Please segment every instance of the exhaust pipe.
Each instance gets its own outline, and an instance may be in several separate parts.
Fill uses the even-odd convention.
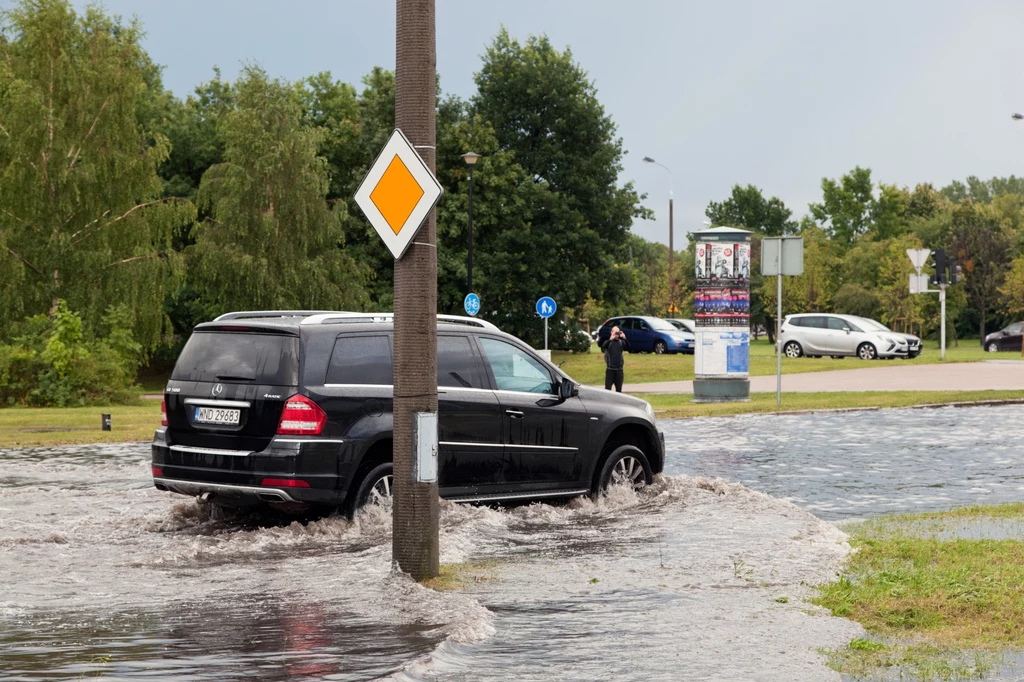
[[[282,502],[287,501],[285,497],[279,493],[274,492],[270,492],[262,493],[262,492],[258,494],[259,499],[266,502]]]
[[[203,503],[209,502],[213,497],[215,493],[207,491],[203,493],[199,496],[199,501]]]

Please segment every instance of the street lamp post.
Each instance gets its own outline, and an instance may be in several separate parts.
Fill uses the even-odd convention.
[[[646,156],[642,158],[644,162],[654,164],[663,168],[668,172],[670,181],[669,202],[669,250],[668,263],[669,297],[669,312],[675,310],[674,295],[674,272],[673,268],[674,254],[673,204],[673,186],[671,169],[649,157]]]
[[[472,275],[473,257],[473,170],[475,165],[481,156],[473,152],[469,152],[460,156],[467,163],[469,175],[468,204],[467,255],[467,293],[473,293],[473,279]]]

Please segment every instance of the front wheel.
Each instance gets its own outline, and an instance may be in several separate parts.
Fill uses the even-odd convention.
[[[634,445],[620,445],[615,447],[605,459],[596,480],[592,494],[595,498],[605,493],[610,485],[625,484],[638,488],[651,484],[653,480],[653,474],[649,463],[643,452]]]
[[[872,360],[877,358],[877,351],[874,345],[870,343],[863,343],[858,348],[857,353],[859,358],[863,360]]]
[[[802,348],[799,343],[795,341],[792,341],[785,344],[783,348],[783,351],[786,356],[790,358],[800,358],[803,354]]]
[[[663,341],[659,340],[654,343],[654,352],[659,355],[666,353],[667,349],[667,344]]]
[[[986,346],[986,350],[991,353],[994,353],[998,351],[998,346],[995,342],[991,342]]]
[[[364,507],[371,505],[376,505],[380,506],[390,504],[392,500],[393,490],[393,463],[387,462],[376,466],[370,470],[361,478],[349,505],[348,510],[350,514]]]

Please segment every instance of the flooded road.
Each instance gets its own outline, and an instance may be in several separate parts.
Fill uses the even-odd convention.
[[[840,679],[825,667],[817,648],[841,645],[861,633],[858,625],[824,615],[800,600],[808,585],[829,579],[848,552],[842,532],[808,512],[829,520],[1019,499],[1024,481],[1024,458],[1013,457],[1014,426],[1024,418],[1024,406],[993,408],[889,411],[851,414],[663,421],[669,446],[667,475],[639,495],[620,489],[598,504],[583,499],[559,506],[539,504],[503,510],[442,505],[442,562],[482,562],[453,593],[428,590],[390,570],[390,514],[382,513],[301,523],[223,514],[151,487],[147,445],[134,444],[0,451],[0,679],[184,679],[351,680],[390,677],[403,680],[612,679],[813,680]]]

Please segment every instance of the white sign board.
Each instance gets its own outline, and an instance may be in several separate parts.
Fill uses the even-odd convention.
[[[906,252],[916,270],[920,272],[925,265],[931,253],[931,251],[927,249],[907,249]]]
[[[928,293],[929,278],[927,274],[909,274],[909,293],[911,294]]]
[[[705,328],[697,327],[696,334],[694,368],[695,374],[700,377],[749,377],[749,347],[750,339],[749,328],[744,327],[728,328]]]
[[[764,238],[761,242],[761,274],[767,276],[783,275],[788,276],[798,276],[803,274],[803,260],[804,250],[802,237],[781,237],[777,238]]]
[[[435,177],[409,141],[400,130],[396,129],[371,167],[356,192],[354,199],[373,227],[397,260],[403,256],[430,212],[435,207],[443,192]]]

